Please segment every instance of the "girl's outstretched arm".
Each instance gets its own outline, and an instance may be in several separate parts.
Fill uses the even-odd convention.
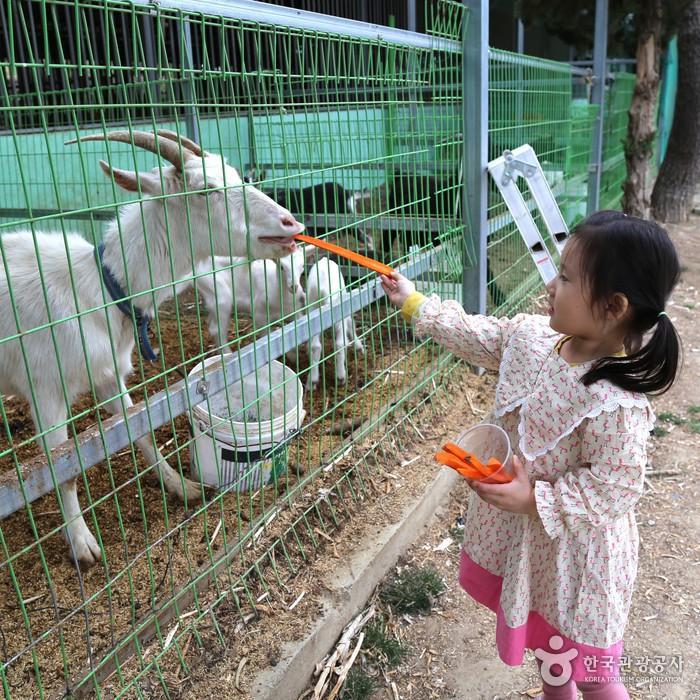
[[[390,302],[399,307],[404,318],[413,324],[417,335],[422,336],[429,336],[459,357],[487,369],[497,370],[500,364],[502,349],[507,339],[525,316],[516,317],[512,319],[491,317],[475,314],[468,314],[457,300],[442,301],[436,294],[426,297],[417,291],[413,282],[395,271],[392,277],[381,276],[381,283]]]

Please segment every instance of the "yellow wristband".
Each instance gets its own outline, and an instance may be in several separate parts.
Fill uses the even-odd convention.
[[[413,291],[406,299],[401,308],[401,313],[406,321],[411,321],[426,298],[423,294],[417,291]]]

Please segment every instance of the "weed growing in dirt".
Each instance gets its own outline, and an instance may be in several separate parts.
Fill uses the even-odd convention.
[[[364,649],[370,654],[377,657],[379,661],[384,663],[390,668],[395,667],[405,656],[408,650],[407,648],[391,635],[383,618],[380,618],[367,626],[365,634]]]
[[[686,423],[685,419],[672,412],[662,412],[658,414],[658,419],[664,422],[670,423],[674,425],[682,425]]]
[[[464,537],[465,521],[462,516],[458,516],[455,520],[454,525],[450,528],[449,533],[452,538],[460,543]]]
[[[655,426],[650,433],[656,437],[664,437],[668,435],[669,431],[661,426]]]
[[[690,431],[695,434],[700,434],[700,420],[694,418],[689,420],[688,426]]]
[[[352,668],[348,674],[340,696],[340,700],[365,700],[371,696],[374,691],[376,686],[374,680],[363,671],[357,668]]]
[[[700,406],[696,405],[692,405],[688,407],[687,412],[692,415],[696,415],[700,414]]]
[[[410,568],[397,575],[394,579],[380,590],[379,595],[380,600],[388,604],[396,614],[413,613],[426,613],[433,607],[436,597],[446,589],[443,579],[435,569],[427,567],[422,569]]]

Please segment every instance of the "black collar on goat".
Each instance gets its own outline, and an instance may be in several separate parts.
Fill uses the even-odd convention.
[[[149,362],[157,361],[158,357],[151,345],[148,334],[150,318],[128,300],[124,291],[115,278],[107,265],[103,263],[104,244],[100,243],[95,249],[95,255],[105,287],[113,301],[115,301],[117,308],[136,324],[139,349],[142,357]]]

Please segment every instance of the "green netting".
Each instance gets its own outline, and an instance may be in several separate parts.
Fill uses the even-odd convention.
[[[624,151],[624,146],[627,135],[628,113],[634,88],[635,78],[634,74],[623,72],[615,72],[613,81],[606,88],[604,112],[602,167],[600,197],[600,208],[618,208],[622,195],[622,185],[626,176],[626,167]]]

